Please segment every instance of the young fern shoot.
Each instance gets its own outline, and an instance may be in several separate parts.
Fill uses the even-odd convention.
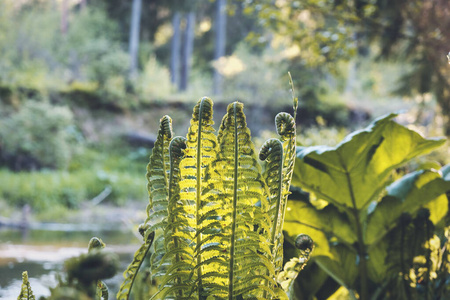
[[[205,96],[195,105],[187,138],[177,137],[172,139],[171,120],[168,116],[162,117],[159,134],[148,167],[150,201],[148,212],[146,237],[155,231],[155,245],[151,259],[151,275],[158,280],[158,290],[150,299],[289,299],[282,287],[290,285],[277,281],[278,277],[286,281],[283,271],[283,223],[295,156],[295,120],[290,114],[282,113],[276,117],[276,125],[280,138],[267,141],[262,148],[259,157],[267,162],[264,174],[258,161],[241,103],[235,102],[229,105],[217,135],[213,127],[213,102]],[[141,259],[143,251],[139,251],[135,254]],[[136,257],[133,264],[137,266]]]

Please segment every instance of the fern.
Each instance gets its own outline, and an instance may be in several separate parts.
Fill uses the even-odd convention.
[[[278,273],[278,281],[281,287],[287,294],[289,298],[293,298],[294,288],[294,282],[298,275],[301,270],[305,267],[308,260],[314,248],[314,244],[312,240],[307,234],[301,234],[296,237],[295,242],[295,246],[300,252],[300,256],[291,258],[290,261],[285,264],[283,271]]]
[[[147,169],[147,174],[149,197],[149,204],[147,207],[147,213],[148,217],[145,223],[150,223],[149,231],[155,231],[154,250],[151,256],[151,271],[153,277],[158,277],[164,275],[165,271],[160,269],[160,262],[165,253],[164,246],[164,239],[163,230],[167,224],[168,187],[168,183],[170,174],[170,168],[169,145],[173,135],[172,130],[172,119],[167,115],[160,119],[160,128],[158,134]]]
[[[156,232],[154,252],[151,257],[151,270],[153,277],[158,277],[158,292],[150,299],[288,299],[278,280],[283,270],[282,266],[283,240],[282,228],[295,156],[295,122],[293,117],[285,113],[276,116],[276,124],[280,139],[270,139],[261,149],[260,158],[268,163],[263,173],[258,161],[241,103],[235,102],[229,105],[216,137],[213,125],[213,102],[204,96],[195,106],[186,139],[181,137],[172,138],[171,121],[167,115],[162,119],[157,141],[148,166],[148,175],[150,199],[148,213],[146,234]],[[121,289],[128,293],[131,288],[133,274],[137,273],[137,264],[145,256],[142,251],[138,251],[132,264],[129,279],[124,282]]]
[[[17,299],[20,300],[35,300],[35,296],[33,294],[30,283],[28,280],[28,275],[27,271],[26,271],[22,273],[22,278],[23,282],[21,287],[21,291]]]
[[[246,125],[242,104],[236,102],[229,105],[219,136],[220,152],[216,161],[212,163],[214,173],[218,175],[218,179],[215,183],[219,198],[223,201],[225,223],[223,232],[225,236],[223,244],[229,254],[228,281],[228,294],[229,300],[245,292],[252,296],[263,297],[259,292],[264,291],[266,287],[272,287],[275,282],[267,275],[274,272],[271,262],[271,255],[269,245],[270,220],[265,219],[267,206],[266,187],[261,174],[261,169],[257,161],[249,130]],[[256,206],[257,202],[261,203],[260,207]],[[256,225],[258,230],[253,230]],[[249,272],[252,276],[246,276]]]
[[[133,284],[135,280],[140,267],[142,264],[154,240],[155,232],[153,231],[146,230],[144,234],[144,238],[145,242],[136,252],[133,259],[132,263],[128,266],[127,270],[123,274],[125,279],[121,286],[117,295],[117,300],[128,300],[130,295]]]
[[[107,300],[109,297],[109,293],[107,285],[103,282],[103,281],[99,280],[97,282],[95,299],[98,300],[105,299]],[[103,249],[106,246],[100,238],[94,237],[89,241],[88,246],[88,252],[99,250]]]
[[[188,208],[186,221],[195,232],[194,242],[196,246],[194,255],[196,267],[196,279],[198,283],[197,295],[201,295],[202,280],[206,278],[202,273],[205,268],[202,256],[201,246],[204,234],[204,224],[205,220],[201,217],[203,213],[202,209],[203,203],[206,199],[204,191],[207,187],[206,172],[206,167],[216,158],[217,148],[217,138],[214,134],[213,121],[213,104],[211,99],[205,97],[198,102],[194,109],[190,127],[187,135],[185,155],[180,164],[181,179],[180,182],[180,197],[183,204]]]

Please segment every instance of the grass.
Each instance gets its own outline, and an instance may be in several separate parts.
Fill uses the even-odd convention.
[[[44,170],[33,172],[14,172],[4,169],[0,169],[0,201],[11,208],[19,208],[26,204],[30,205],[34,212],[42,213],[51,218],[64,214],[65,209],[78,209],[83,202],[93,199],[105,189],[110,186],[111,192],[104,201],[111,204],[123,206],[127,201],[134,200],[147,201],[146,180],[145,176],[148,157],[148,151],[133,151],[126,155],[121,155],[120,151],[126,151],[125,149],[112,151],[116,153],[110,153],[96,149],[87,149],[73,159],[68,170],[63,171],[49,170]],[[55,212],[55,215],[48,212]]]

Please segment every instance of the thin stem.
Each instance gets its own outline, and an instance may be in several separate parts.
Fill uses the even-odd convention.
[[[403,223],[401,225],[401,238],[400,243],[401,241],[400,248],[400,259],[402,278],[402,282],[408,299],[412,299],[412,297],[409,288],[406,278],[407,274],[407,270],[404,263],[404,257],[405,231],[405,227]]]
[[[200,218],[201,196],[201,152],[202,148],[201,141],[202,128],[203,106],[204,101],[202,100],[199,107],[198,133],[197,140],[197,172],[196,177],[197,175],[196,198],[196,214],[197,230],[199,230],[200,223],[199,222]],[[198,290],[197,288],[199,300],[200,298],[200,294],[202,287],[202,282],[201,277],[202,273],[201,260],[201,256],[199,253],[197,256],[197,264]],[[202,235],[200,232],[197,236],[197,246],[200,245],[202,239]],[[200,248],[197,250],[200,252]]]
[[[360,300],[368,300],[368,285],[367,270],[366,251],[366,247],[363,236],[362,227],[361,221],[359,216],[359,212],[357,208],[356,201],[354,194],[349,174],[347,170],[345,172],[350,194],[353,207],[351,211],[355,219],[355,223],[357,231],[357,238],[359,261],[360,288]]]
[[[281,206],[281,202],[283,201],[282,196],[282,191],[283,185],[282,187],[283,173],[283,161],[284,157],[283,153],[283,149],[282,145],[280,145],[281,149],[281,154],[279,172],[279,179],[278,177],[279,186],[277,194],[277,202],[275,211],[276,213],[272,230],[271,243],[271,248],[273,257],[275,258],[276,254],[276,249],[275,244],[276,234],[282,230],[282,228],[279,228],[283,225],[281,220],[280,219],[281,211],[280,212]]]
[[[230,250],[229,285],[229,300],[233,300],[234,278],[234,265],[235,247],[236,223],[237,209],[237,201],[238,167],[238,147],[237,124],[236,107],[236,103],[234,103],[234,135],[235,133],[234,140],[234,186],[233,203],[232,224],[231,241]]]
[[[174,168],[174,163],[175,157],[173,157],[173,153],[169,152],[170,154],[170,166],[169,187],[169,196],[168,211],[169,217],[168,215],[169,222],[170,222],[174,223],[175,220],[173,220],[174,216],[172,214],[171,204],[170,202],[173,196],[172,189],[173,189],[172,184],[173,184]],[[174,237],[174,249],[178,249],[179,246],[177,237]],[[177,252],[175,256],[175,263],[177,264],[180,260],[180,254]],[[183,297],[183,290],[179,288],[178,293],[178,297]],[[176,282],[179,286],[181,283],[181,278],[178,275]],[[177,229],[178,228],[174,227],[172,228],[173,232],[172,236],[176,235]],[[178,270],[175,271],[178,272]]]

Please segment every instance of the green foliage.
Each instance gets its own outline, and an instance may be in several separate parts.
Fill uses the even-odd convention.
[[[392,114],[377,120],[365,129],[355,132],[347,137],[336,147],[317,146],[297,148],[297,161],[292,184],[311,193],[309,202],[290,201],[286,221],[285,230],[290,237],[302,232],[315,236],[316,247],[314,261],[336,281],[347,288],[357,290],[362,299],[368,299],[368,294],[385,293],[383,282],[387,285],[394,274],[398,274],[398,269],[389,268],[389,261],[402,264],[410,268],[414,255],[408,260],[406,255],[396,261],[387,249],[400,238],[394,232],[402,231],[403,218],[417,219],[424,210],[427,215],[423,219],[431,225],[428,235],[419,233],[418,229],[411,231],[415,235],[419,248],[432,237],[432,227],[441,225],[448,212],[448,200],[445,193],[450,191],[450,183],[448,176],[448,166],[439,170],[422,170],[408,174],[391,184],[390,175],[392,171],[416,157],[424,154],[444,144],[446,139],[425,139],[416,132],[403,127],[392,120],[396,115]],[[413,245],[405,239],[401,250],[414,249]],[[377,291],[374,284],[382,286]],[[416,255],[422,252],[416,251]]]
[[[88,245],[88,253],[82,254],[80,256],[71,258],[65,261],[64,266],[65,273],[60,276],[58,285],[54,288],[50,288],[51,294],[47,299],[49,300],[58,299],[88,300],[92,299],[97,300],[107,300],[109,294],[107,286],[102,280],[113,277],[116,273],[119,265],[117,255],[103,250],[106,246],[101,239],[93,236]]]
[[[20,300],[35,300],[35,296],[33,294],[30,283],[28,280],[28,275],[27,271],[24,271],[22,274],[22,278],[23,282],[21,287],[21,291],[17,299]]]
[[[324,2],[312,0],[302,1],[279,1],[275,2],[267,0],[257,2],[252,0],[248,1],[242,1],[245,13],[251,15],[257,15],[262,24],[273,32],[273,34],[278,35],[287,40],[289,45],[295,45],[298,54],[303,63],[314,67],[321,66],[334,67],[328,63],[341,59],[347,59],[355,53],[356,45],[353,40],[350,26],[348,26],[348,22],[354,20],[348,8],[351,4],[339,1],[330,1]]]
[[[117,299],[120,300],[125,299],[129,299],[130,293],[137,276],[140,268],[153,242],[155,236],[154,231],[150,232],[151,231],[145,231],[144,234],[148,234],[148,236],[143,236],[145,242],[136,252],[134,256],[133,261],[128,267],[126,271],[123,274],[125,279],[121,286],[119,291],[117,295]]]
[[[93,236],[88,245],[88,253],[82,254],[80,256],[71,258],[65,261],[64,266],[64,273],[58,276],[58,284],[55,288],[50,288],[50,296],[46,298],[42,297],[39,299],[56,300],[64,299],[69,300],[108,300],[108,289],[106,285],[102,280],[110,278],[114,276],[117,270],[119,264],[117,255],[102,250],[105,246],[102,240]],[[20,295],[17,300],[34,300],[35,298],[31,290],[27,272],[22,273],[23,281]]]
[[[12,206],[20,207],[26,204],[30,205],[39,218],[56,220],[61,220],[61,210],[68,208],[78,208],[82,202],[94,198],[107,188],[111,188],[111,193],[106,200],[110,203],[122,205],[127,201],[145,198],[146,194],[145,183],[145,178],[137,179],[142,173],[139,162],[126,157],[121,156],[117,153],[107,153],[85,148],[84,151],[76,155],[69,166],[69,171],[54,171],[44,170],[37,172],[17,172],[13,173],[7,170],[0,170],[0,198]]]
[[[155,56],[151,56],[145,64],[142,73],[141,73],[137,83],[137,93],[138,93],[142,103],[148,103],[152,100],[160,100],[165,98],[169,95],[173,88],[170,79],[170,74],[168,69],[160,64],[157,60]]]
[[[51,168],[52,169],[63,169],[67,166],[74,151],[73,142],[74,137],[70,131],[73,126],[73,117],[71,112],[67,107],[55,106],[45,103],[29,101],[22,106],[19,112],[12,114],[0,121],[0,148],[3,165],[5,165],[13,170]]]
[[[242,104],[237,102],[230,104],[223,119],[217,137],[214,133],[212,102],[209,98],[203,98],[195,106],[187,138],[177,137],[173,138],[171,120],[167,115],[162,118],[158,138],[151,156],[147,174],[150,200],[147,210],[148,216],[145,227],[145,236],[155,232],[154,251],[150,258],[152,276],[159,278],[159,290],[151,299],[166,299],[170,298],[199,299],[214,297],[233,299],[238,298],[257,297],[267,299],[287,299],[286,291],[278,287],[277,274],[281,274],[280,281],[294,278],[308,258],[309,252],[288,269],[282,270],[283,237],[281,229],[283,225],[289,186],[294,165],[295,149],[295,123],[293,117],[281,112],[276,119],[277,131],[281,139],[271,139],[261,148],[260,158],[267,161],[266,171],[261,171],[246,123]],[[119,299],[127,299],[134,278],[149,246],[146,242],[141,248],[125,275],[126,279],[118,295]],[[287,289],[289,284],[283,284]]]
[[[224,76],[223,88],[224,87],[223,93],[225,97],[241,99],[254,99],[259,104],[265,105],[275,103],[280,99],[286,98],[286,92],[283,83],[282,76],[286,74],[287,65],[282,60],[279,53],[274,53],[274,50],[267,50],[260,54],[253,53],[249,47],[243,43],[238,45],[233,55],[219,59],[214,65],[218,72]]]

